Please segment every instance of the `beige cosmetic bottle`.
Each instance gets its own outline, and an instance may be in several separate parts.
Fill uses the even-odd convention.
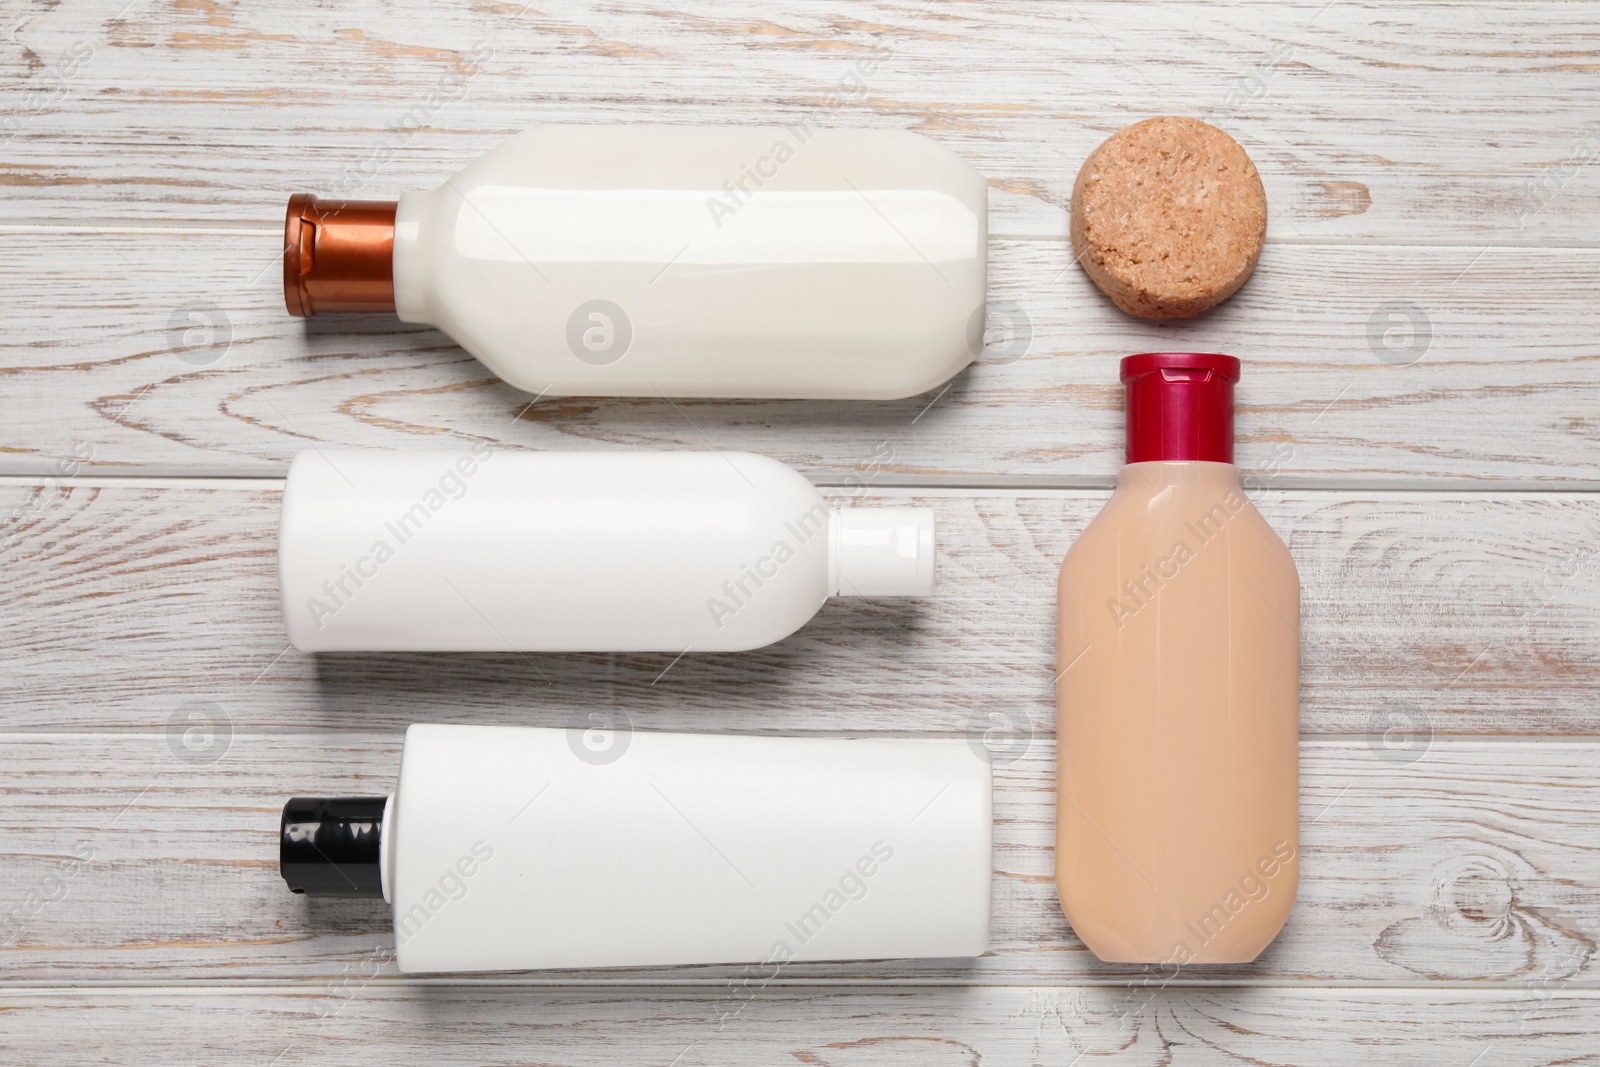
[[[1056,881],[1062,906],[1077,935],[1101,960],[1175,966],[1249,962],[1262,951],[1284,926],[1296,893],[1299,872],[1298,797],[1299,582],[1295,564],[1285,546],[1246,497],[1232,455],[1232,404],[1240,361],[1227,355],[1160,353],[1124,358],[1120,375],[1127,388],[1127,454],[1114,495],[1066,553],[1058,583],[1058,739]]]

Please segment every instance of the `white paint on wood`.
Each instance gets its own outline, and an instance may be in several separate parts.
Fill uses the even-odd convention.
[[[396,989],[369,984],[363,965],[319,987],[195,991],[118,989],[13,991],[0,996],[9,1054],[18,1063],[114,1063],[163,1067],[182,1062],[277,1063],[335,1062],[350,1067],[389,1067],[398,1062],[446,1065],[613,1064],[709,1065],[798,1064],[804,1067],[961,1067],[1088,1063],[1108,1058],[1137,1067],[1207,1067],[1223,1063],[1287,1063],[1336,1067],[1373,1063],[1374,1053],[1416,1067],[1463,1067],[1469,1063],[1594,1065],[1600,1058],[1600,1003],[1592,993],[1555,985],[1511,993],[1464,990],[1364,992],[1340,989],[1286,990],[1247,984],[1215,989],[1125,990],[1081,987],[888,989],[860,983],[824,990],[767,987],[754,991],[620,989],[599,993],[448,986]]]
[[[914,129],[939,139],[980,168],[995,191],[994,232],[1061,237],[1075,172],[1092,148],[1122,125],[1159,113],[1192,113],[1231,131],[1251,152],[1266,180],[1273,240],[1364,239],[1452,243],[1596,243],[1600,137],[1588,100],[1597,35],[1593,3],[1389,3],[1379,0],[1166,3],[1130,9],[1111,0],[1070,3],[790,2],[637,6],[495,3],[454,10],[447,19],[417,0],[372,9],[145,3],[120,21],[94,4],[66,4],[18,19],[0,101],[20,122],[0,175],[27,195],[6,200],[4,216],[251,221],[280,218],[288,192],[391,198],[410,188],[430,188],[513,132],[539,122],[801,123]],[[94,49],[66,78],[51,73],[72,48]]]
[[[500,382],[444,335],[379,314],[291,319],[283,307],[277,235],[207,237],[56,232],[0,235],[0,280],[10,295],[0,395],[12,401],[0,433],[0,472],[46,476],[70,456],[89,454],[96,470],[131,474],[282,475],[295,451],[314,446],[431,447],[484,440],[506,448],[714,448],[769,453],[828,483],[1109,486],[1122,459],[1120,357],[1143,350],[1222,350],[1244,359],[1237,420],[1240,467],[1272,483],[1303,486],[1592,488],[1600,484],[1600,392],[1593,291],[1600,250],[1278,246],[1270,249],[1246,289],[1212,314],[1182,323],[1133,321],[1100,296],[1058,242],[998,241],[991,244],[991,298],[997,311],[1026,321],[1031,341],[999,349],[937,391],[894,403],[535,398]]]
[[[514,723],[576,715],[598,706],[625,710],[642,728],[785,731],[959,731],[997,711],[1028,721],[1033,733],[1053,732],[1055,572],[1071,541],[1104,503],[1101,491],[918,497],[871,491],[833,495],[865,505],[916,503],[935,508],[941,537],[938,585],[933,598],[835,599],[795,635],[769,648],[734,654],[426,654],[303,654],[288,647],[276,592],[277,489],[202,488],[0,487],[0,516],[23,515],[1,531],[0,633],[7,644],[8,722],[14,729],[150,728],[187,701],[217,702],[239,729],[401,728],[411,720]],[[1600,500],[1588,494],[1363,494],[1262,490],[1258,505],[1295,554],[1302,578],[1302,728],[1311,735],[1383,733],[1395,724],[1424,734],[1594,735],[1600,728]]]
[[[599,1062],[869,1064],[1071,1063],[1084,1054],[1140,1063],[1370,1064],[1374,1054],[1442,1067],[1599,1062],[1594,855],[1600,451],[1595,384],[1600,131],[1591,104],[1599,5],[1589,2],[962,3],[490,4],[441,12],[415,0],[312,8],[148,0],[131,8],[72,2],[19,13],[0,56],[0,274],[6,309],[0,337],[0,730],[0,908],[25,910],[0,988],[6,1062]],[[1028,317],[1027,356],[973,368],[943,391],[893,404],[680,402],[560,400],[531,407],[439,334],[380,318],[292,322],[282,311],[275,245],[290,191],[383,197],[430,186],[520,128],[543,122],[788,122],[919,129],[971,160],[991,182],[992,297]],[[1032,744],[1002,771],[997,807],[996,953],[974,964],[815,966],[750,994],[736,969],[511,977],[566,987],[407,983],[387,969],[382,918],[352,902],[323,902],[315,916],[280,887],[271,856],[276,807],[291,789],[386,788],[408,720],[555,723],[596,704],[633,709],[637,728],[949,734],[1009,721]],[[1145,348],[1220,348],[1246,359],[1239,417],[1241,465],[1276,489],[1257,496],[1298,557],[1305,583],[1305,888],[1289,929],[1261,962],[1146,989],[1089,958],[1064,925],[1050,889],[1052,582],[1058,557],[1102,500],[1120,457],[1116,357]],[[744,657],[656,657],[302,657],[283,647],[271,576],[277,485],[292,452],[317,444],[417,447],[483,439],[503,448],[699,448],[765,451],[878,503],[926,492],[948,536],[939,598],[914,608],[885,601],[835,605],[789,642]],[[1235,133],[1260,165],[1273,211],[1262,268],[1237,299],[1196,322],[1152,326],[1115,313],[1068,261],[1064,219],[1078,163],[1124,123],[1173,111],[1199,115]],[[95,850],[59,900],[49,877],[82,841]],[[231,345],[175,353],[217,311]],[[174,749],[172,714],[215,716]]]
[[[279,809],[293,795],[382,795],[393,789],[401,737],[348,716],[341,731],[260,734],[234,728],[213,707],[181,706],[173,723],[137,732],[0,735],[0,757],[11,779],[0,821],[10,858],[0,871],[0,902],[26,909],[5,959],[8,979],[27,982],[326,981],[393,947],[388,915],[381,901],[311,900],[288,893],[275,868]],[[1423,741],[1409,751],[1358,738],[1302,744],[1302,883],[1288,927],[1251,965],[1184,971],[1183,982],[1365,983],[1419,986],[1457,981],[1499,985],[1509,993],[1534,980],[1597,985],[1592,932],[1600,918],[1600,856],[1591,845],[1600,828],[1600,806],[1594,803],[1600,743]],[[1139,979],[1140,967],[1100,963],[1071,935],[1053,885],[1054,745],[1050,738],[1012,735],[997,751],[992,942],[981,959],[790,965],[786,980],[1048,984]],[[630,982],[721,985],[745,973],[735,966],[523,973],[489,980],[561,985]],[[58,876],[57,898],[27,910],[28,894],[51,883]],[[561,725],[532,709],[525,723]],[[399,981],[387,959],[378,978]]]

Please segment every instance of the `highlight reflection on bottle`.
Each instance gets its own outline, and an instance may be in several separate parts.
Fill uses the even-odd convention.
[[[1299,873],[1298,806],[1299,580],[1286,546],[1246,498],[1232,454],[1232,395],[1240,362],[1226,355],[1161,353],[1130,356],[1122,361],[1121,378],[1127,386],[1127,458],[1114,495],[1065,555],[1058,584],[1058,756],[1056,874],[1061,905],[1079,938],[1103,961],[1167,964],[1246,962],[1255,958],[1284,925],[1295,895]]]

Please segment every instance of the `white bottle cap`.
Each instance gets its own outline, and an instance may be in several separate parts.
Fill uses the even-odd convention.
[[[935,580],[935,520],[932,508],[893,507],[889,508],[842,508],[833,512],[834,551],[837,579],[837,596],[927,596],[933,592]]]

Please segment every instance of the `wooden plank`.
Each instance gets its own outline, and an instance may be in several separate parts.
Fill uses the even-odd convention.
[[[10,991],[0,997],[13,1062],[35,1064],[227,1062],[300,1063],[332,1054],[341,1065],[387,1067],[398,1061],[446,1065],[615,1064],[623,1047],[630,1063],[729,1065],[797,1063],[814,1067],[959,1067],[1072,1063],[1078,1057],[1116,1056],[1118,1064],[1184,1067],[1230,1062],[1347,1065],[1370,1063],[1375,1049],[1419,1067],[1460,1067],[1476,1056],[1493,1063],[1591,1065],[1600,1060],[1600,1011],[1593,995],[1558,988],[1499,995],[1472,991],[1388,991],[1170,988],[1153,992],[1098,988],[889,989],[867,985],[821,991],[770,986],[742,1001],[712,992],[640,990],[565,992],[445,986],[398,989],[371,986],[356,972],[323,990],[246,988],[229,992],[119,989]]]
[[[276,871],[277,812],[291,794],[383,794],[392,788],[399,761],[399,735],[370,729],[264,734],[213,728],[192,705],[173,726],[119,734],[0,734],[8,781],[0,806],[7,861],[0,869],[7,978],[12,982],[328,981],[378,955],[374,978],[396,980],[388,915],[381,901],[309,900],[289,894]],[[1397,757],[1359,739],[1302,744],[1302,883],[1289,927],[1255,964],[1185,972],[1186,981],[1420,984],[1467,981],[1516,987],[1543,980],[1600,987],[1592,936],[1600,917],[1600,857],[1590,845],[1600,828],[1600,742],[1441,742]],[[992,948],[981,959],[790,965],[784,979],[1036,984],[1129,980],[1139,968],[1099,963],[1071,933],[1057,902],[1053,882],[1054,744],[1046,738],[1002,749],[996,784]],[[511,980],[545,985],[620,982],[720,985],[740,979],[742,968],[714,967],[528,972]]]
[[[5,722],[10,729],[119,729],[156,727],[189,700],[217,704],[237,729],[359,727],[398,730],[410,721],[558,722],[598,707],[624,709],[642,728],[695,730],[962,731],[997,708],[1026,720],[1031,734],[1054,732],[1055,580],[1060,558],[1106,497],[1093,491],[903,497],[892,492],[861,494],[860,504],[919,503],[937,510],[942,554],[937,594],[925,600],[836,598],[794,636],[769,648],[737,654],[367,654],[307,655],[288,648],[279,611],[275,561],[279,490],[234,482],[219,488],[0,487],[0,519],[21,512],[4,542],[0,636],[8,650]],[[1377,735],[1400,723],[1419,736],[1600,734],[1600,498],[1590,495],[1341,494],[1270,490],[1259,494],[1260,507],[1297,557],[1303,587],[1302,726],[1306,734]]]
[[[995,192],[994,232],[1062,236],[1076,168],[1099,141],[1126,123],[1179,107],[1230,129],[1254,155],[1269,188],[1272,239],[1594,243],[1600,236],[1596,170],[1600,133],[1585,102],[1598,35],[1594,3],[1386,3],[1382,0],[1278,3],[1266,19],[1257,3],[1174,3],[1143,7],[1135,20],[1114,0],[1075,3],[869,4],[680,4],[640,8],[483,4],[440,20],[431,4],[404,0],[367,19],[362,11],[149,3],[121,17],[93,5],[63,5],[29,14],[1,54],[0,112],[10,132],[0,178],[21,193],[0,207],[6,217],[277,221],[287,192],[302,190],[382,197],[433,185],[513,132],[536,122],[801,123],[917,129],[939,138],[986,173]]]
[[[126,473],[279,475],[295,451],[314,445],[416,447],[482,440],[515,448],[720,448],[772,453],[827,483],[1108,486],[1121,460],[1122,402],[1116,360],[1131,351],[1230,350],[1246,360],[1237,413],[1240,467],[1275,486],[1590,488],[1600,484],[1600,383],[1593,281],[1600,272],[1600,250],[1274,246],[1246,290],[1212,315],[1177,325],[1135,322],[1103,300],[1055,241],[994,242],[991,298],[1030,323],[1026,350],[1001,348],[937,393],[886,403],[621,399],[535,399],[500,382],[441,334],[376,315],[293,320],[283,311],[275,234],[78,231],[0,232],[0,281],[11,294],[1,380],[0,472],[49,476],[67,456],[89,455],[93,466]],[[1426,315],[1427,331],[1405,334],[1407,307]]]

